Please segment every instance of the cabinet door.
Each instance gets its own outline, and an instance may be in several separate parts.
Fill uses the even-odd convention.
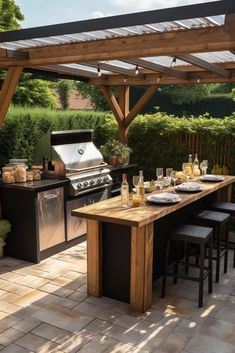
[[[57,244],[61,243],[65,241],[65,230],[64,207],[64,192],[63,187],[58,188],[38,193],[37,198],[37,207],[39,242],[40,251],[47,249]]]

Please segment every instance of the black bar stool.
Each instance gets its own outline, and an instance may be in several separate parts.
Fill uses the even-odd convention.
[[[214,229],[213,233],[214,249],[216,249],[216,254],[213,258],[216,262],[216,282],[219,282],[220,272],[220,260],[224,255],[224,273],[228,272],[227,271],[228,257],[228,247],[229,227],[230,215],[226,213],[219,212],[210,210],[203,210],[195,214],[193,218],[192,223],[202,226],[211,227]],[[224,235],[224,240],[222,239]],[[224,245],[222,244],[224,241]]]
[[[203,289],[204,279],[208,276],[208,292],[212,294],[212,262],[213,240],[213,228],[197,226],[198,225],[182,225],[174,229],[169,238],[167,242],[165,261],[164,271],[162,283],[162,297],[165,297],[166,287],[166,279],[168,275],[174,278],[174,283],[177,283],[177,278],[199,282],[199,291],[198,304],[201,308],[203,304]],[[199,265],[192,264],[187,260],[187,267],[195,267],[199,268],[199,275],[197,278],[196,276],[182,275],[178,272],[178,267],[179,263],[186,264],[181,257],[178,252],[176,260],[169,265],[169,255],[173,240],[179,242],[178,246],[183,243],[188,246],[189,245],[196,245],[200,247],[199,258]],[[206,250],[208,246],[208,267],[205,266]]]
[[[213,210],[230,214],[231,218],[231,223],[235,224],[235,203],[218,201],[215,201],[208,207]],[[229,239],[229,249],[233,249],[234,251],[233,262],[233,266],[235,269],[235,241],[233,241]]]

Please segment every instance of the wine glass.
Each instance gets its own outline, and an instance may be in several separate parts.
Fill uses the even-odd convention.
[[[179,173],[175,170],[172,170],[171,175],[172,180],[173,178],[174,188],[176,185],[176,181],[178,177],[177,178],[177,173]]]
[[[203,160],[200,165],[200,169],[202,170],[202,175],[205,175],[207,172],[208,164],[208,160]]]
[[[165,183],[166,186],[170,186],[171,184],[171,174],[173,170],[173,168],[166,168],[166,172]]]
[[[192,167],[190,163],[183,163],[182,165],[182,169],[185,175],[187,183],[189,180],[192,175]]]
[[[162,186],[162,183],[160,181],[163,177],[163,168],[156,168],[157,183],[157,185],[161,190]]]
[[[139,182],[139,175],[134,175],[132,179],[133,184],[137,191],[137,186]]]

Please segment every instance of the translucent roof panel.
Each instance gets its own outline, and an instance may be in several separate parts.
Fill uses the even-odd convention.
[[[97,40],[130,36],[142,35],[146,33],[156,33],[161,32],[183,30],[197,28],[212,27],[222,25],[224,22],[224,16],[220,15],[222,16],[218,16],[203,18],[198,18],[176,21],[165,22],[155,23],[143,25],[122,27],[118,28],[103,30],[68,34],[23,40],[14,41],[8,42],[4,42],[0,44],[1,48],[15,49],[32,48],[43,46],[51,45],[66,44],[77,42],[81,42]]]

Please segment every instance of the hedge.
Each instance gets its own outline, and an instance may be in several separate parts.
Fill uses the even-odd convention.
[[[211,168],[216,161],[216,157],[221,151],[222,147],[228,161],[229,172],[235,175],[235,161],[233,156],[235,155],[235,112],[232,116],[222,119],[211,118],[207,114],[196,118],[178,118],[172,115],[167,115],[163,113],[158,113],[153,115],[144,115],[136,117],[130,126],[129,133],[129,145],[132,149],[131,162],[138,164],[138,169],[143,169],[146,177],[151,178],[155,177],[155,167],[172,167],[180,170],[183,161],[187,161],[189,151],[186,136],[190,134],[199,136],[200,145],[190,152],[195,153],[200,146],[200,154],[201,159],[208,159]],[[94,141],[98,148],[110,138],[117,138],[118,134],[117,124],[112,114],[100,112],[82,111],[52,111],[44,109],[39,109],[11,108],[7,118],[3,126],[0,130],[0,163],[1,167],[8,162],[9,158],[28,158],[29,164],[33,162],[35,145],[40,137],[47,132],[54,130],[70,130],[75,129],[90,128],[94,129]]]

